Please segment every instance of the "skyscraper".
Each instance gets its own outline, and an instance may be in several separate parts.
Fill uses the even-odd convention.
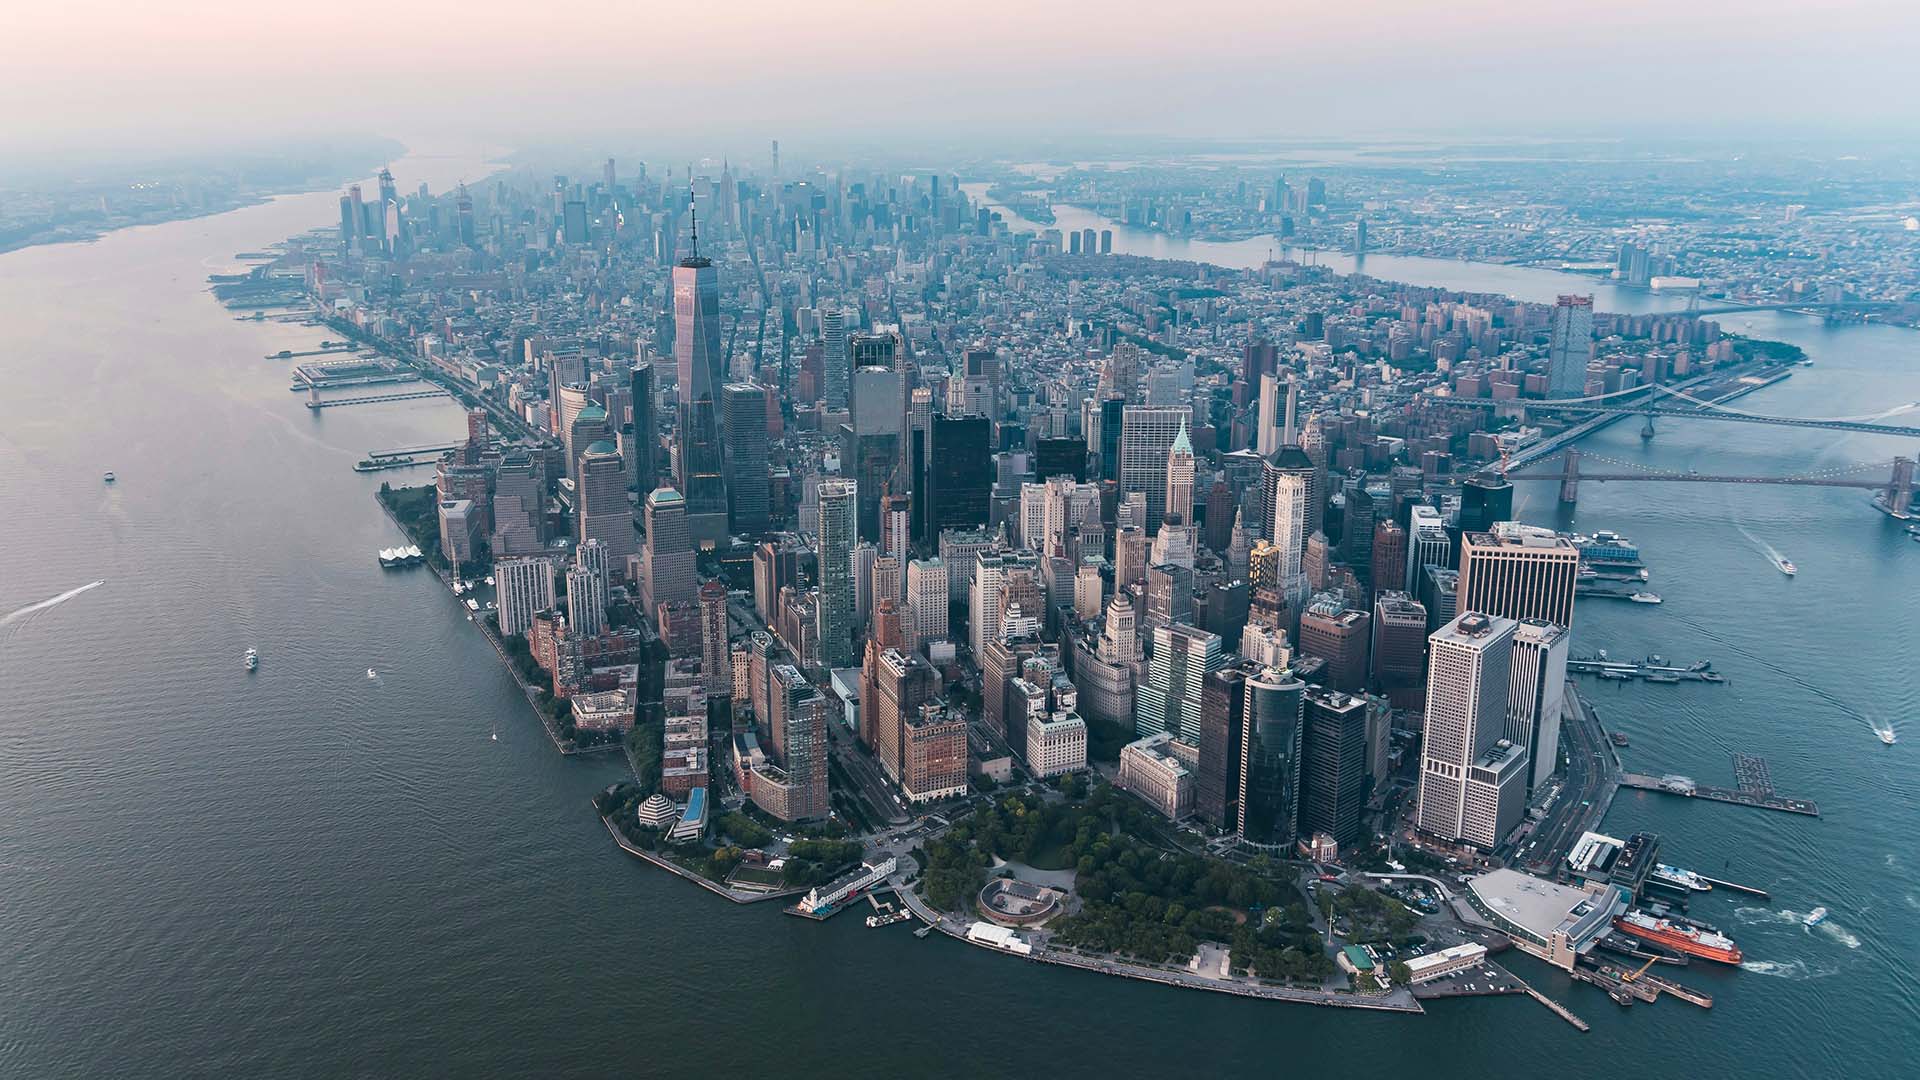
[[[498,602],[498,627],[502,636],[525,635],[532,623],[534,614],[553,608],[555,600],[552,563],[546,558],[518,558],[498,561],[494,565]]]
[[[990,494],[993,481],[990,447],[990,421],[984,416],[953,417],[937,414],[930,417],[929,447],[927,456],[924,506],[916,508],[916,516],[924,512],[926,524],[920,543],[929,545],[945,528],[969,529],[985,527],[990,519]]]
[[[857,540],[857,484],[851,480],[829,479],[821,482],[819,489],[819,519],[817,552],[820,588],[819,627],[823,665],[830,668],[851,666],[855,656],[853,637],[856,620],[856,602],[852,565],[852,552]]]
[[[1120,444],[1119,486],[1122,493],[1139,492],[1145,495],[1147,510],[1145,528],[1150,535],[1158,530],[1166,510],[1169,465],[1174,444],[1184,430],[1192,410],[1182,407],[1127,406],[1123,411]]]
[[[1403,573],[1404,584],[1399,587],[1410,593],[1418,593],[1425,578],[1424,569],[1428,564],[1451,568],[1451,542],[1446,531],[1444,519],[1436,508],[1424,504],[1410,507],[1410,520],[1407,532],[1407,563]]]
[[[658,485],[656,456],[659,432],[654,399],[654,370],[651,362],[641,361],[630,370],[630,394],[635,445],[633,487],[639,493],[651,493]]]
[[[727,588],[721,581],[713,580],[702,584],[698,592],[701,620],[702,644],[702,672],[708,695],[712,697],[731,693],[733,681],[729,640],[729,618],[727,610]]]
[[[829,815],[828,784],[828,741],[824,698],[792,664],[775,665],[770,674],[770,751],[785,775],[772,777],[783,789],[784,812],[775,815],[786,821],[818,820]]]
[[[1322,486],[1322,473],[1305,451],[1296,446],[1283,445],[1277,453],[1267,458],[1262,466],[1261,487],[1263,519],[1258,523],[1263,535],[1278,542],[1281,538],[1274,534],[1276,506],[1275,490],[1284,477],[1297,477],[1300,483],[1302,524],[1300,530],[1302,539],[1322,530],[1327,493]]]
[[[1427,633],[1427,610],[1404,591],[1388,590],[1380,593],[1374,603],[1371,685],[1393,698],[1416,694],[1424,682]],[[1396,704],[1414,705],[1418,702],[1396,700]]]
[[[1491,531],[1463,533],[1458,583],[1458,612],[1476,611],[1509,619],[1538,619],[1570,628],[1574,609],[1579,553],[1570,540],[1546,529],[1505,521],[1493,524]]]
[[[695,556],[688,531],[685,501],[675,489],[662,487],[649,494],[645,508],[646,536],[642,565],[641,599],[649,617],[657,617],[658,604],[674,601],[694,601],[697,589]]]
[[[1525,802],[1525,750],[1505,738],[1515,620],[1468,610],[1431,635],[1422,763],[1415,822],[1420,830],[1443,839],[1491,850],[1517,822]]]
[[[628,498],[625,460],[613,443],[602,440],[587,446],[580,459],[580,483],[578,495],[579,537],[581,541],[597,540],[606,546],[610,569],[625,574],[626,558],[637,550],[637,538],[634,531],[632,508]]]
[[[1298,836],[1300,770],[1306,685],[1286,671],[1268,667],[1245,681],[1246,697],[1243,708],[1242,756],[1239,783],[1238,832],[1244,843],[1281,852],[1292,847]]]
[[[1306,694],[1302,740],[1299,830],[1306,836],[1325,833],[1343,847],[1353,843],[1361,837],[1360,823],[1366,796],[1366,700],[1335,690],[1315,687]]]
[[[1202,691],[1202,710],[1195,789],[1195,814],[1206,823],[1220,829],[1235,828],[1238,822],[1239,790],[1247,676],[1259,671],[1240,664],[1230,664],[1206,675]]]
[[[1513,520],[1512,504],[1513,490],[1511,482],[1500,476],[1488,474],[1477,474],[1466,479],[1461,485],[1461,501],[1457,523],[1460,533],[1489,531],[1495,523]]]
[[[837,307],[829,307],[821,312],[820,320],[824,347],[824,375],[823,398],[829,411],[843,411],[849,408],[852,370],[844,312]]]
[[[1529,793],[1540,786],[1557,769],[1559,732],[1565,693],[1566,669],[1570,635],[1559,626],[1541,620],[1522,619],[1517,626],[1513,642],[1506,738],[1528,750],[1529,765],[1527,787]]]
[[[1299,650],[1303,655],[1321,658],[1326,662],[1320,680],[1327,686],[1351,693],[1359,693],[1366,685],[1371,631],[1369,613],[1347,608],[1335,593],[1328,593],[1329,599],[1317,600],[1302,613],[1299,625]]]
[[[1188,436],[1187,425],[1184,419],[1169,452],[1164,515],[1187,527],[1194,525],[1194,500],[1195,466],[1193,449]]]
[[[607,627],[600,575],[586,566],[575,566],[566,575],[568,593],[567,600],[568,628],[575,636],[594,637],[604,633]]]
[[[1153,633],[1154,646],[1149,661],[1146,684],[1140,688],[1135,733],[1143,738],[1161,731],[1173,732],[1185,741],[1198,745],[1201,733],[1202,693],[1206,675],[1224,666],[1223,644],[1219,636],[1186,624],[1178,623],[1156,628]]]
[[[1593,314],[1593,298],[1589,296],[1561,295],[1554,309],[1550,333],[1548,365],[1548,396],[1552,398],[1576,398],[1585,395],[1588,363],[1592,352]]]
[[[680,485],[684,493],[689,533],[697,546],[723,544],[727,537],[728,500],[725,482],[719,392],[725,381],[725,359],[722,353],[718,278],[710,260],[698,255],[697,220],[694,224],[691,253],[676,266],[672,275],[675,318],[674,347],[680,400],[678,422]]]
[[[729,383],[724,388],[726,491],[730,504],[729,522],[732,533],[756,536],[766,531],[769,525],[770,483],[768,463],[767,390],[755,383]]]
[[[949,615],[950,589],[948,569],[943,561],[936,556],[925,560],[916,559],[908,562],[906,577],[908,644],[911,649],[920,650],[926,642],[945,638],[949,632]]]

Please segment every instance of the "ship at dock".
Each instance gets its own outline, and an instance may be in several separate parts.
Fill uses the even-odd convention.
[[[1700,892],[1711,891],[1714,885],[1693,871],[1661,863],[1656,864],[1649,877],[1649,881],[1683,892]]]
[[[1616,929],[1641,941],[1654,943],[1694,957],[1730,964],[1740,964],[1744,954],[1731,939],[1715,930],[1633,910],[1613,918],[1613,924]]]

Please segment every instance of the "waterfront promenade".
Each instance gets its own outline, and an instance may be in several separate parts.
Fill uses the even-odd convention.
[[[1210,978],[1190,971],[1149,966],[1112,957],[1096,957],[1054,948],[1042,942],[1034,942],[1031,954],[1017,954],[967,937],[967,924],[935,911],[914,893],[901,874],[890,882],[903,903],[922,921],[944,935],[991,952],[1108,975],[1141,980],[1168,986],[1217,992],[1246,997],[1334,1007],[1417,1014],[1425,1011],[1404,986],[1379,996],[1338,993],[1272,985],[1240,978],[1224,979]]]
[[[619,847],[630,854],[703,888],[736,904],[748,904],[802,895],[808,892],[807,888],[795,888],[766,892],[738,890],[713,881],[652,852],[635,846],[622,835],[609,817],[602,816],[601,820]]]

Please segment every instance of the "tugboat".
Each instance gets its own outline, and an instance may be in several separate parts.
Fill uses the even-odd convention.
[[[251,671],[257,669],[259,662],[259,654],[256,648],[249,647],[245,652],[243,660],[246,670]]]

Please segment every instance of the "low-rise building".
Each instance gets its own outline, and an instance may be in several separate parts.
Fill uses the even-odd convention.
[[[615,731],[624,733],[632,728],[634,721],[634,708],[632,692],[626,689],[611,690],[576,694],[571,700],[572,714],[576,729],[597,732]]]
[[[1485,961],[1487,953],[1485,946],[1473,941],[1424,955],[1410,958],[1405,961],[1412,984],[1416,985],[1462,971],[1473,969]]]
[[[1142,799],[1169,819],[1180,820],[1192,814],[1194,805],[1194,779],[1192,771],[1173,752],[1170,745],[1174,740],[1172,733],[1163,731],[1129,743],[1121,751],[1116,785]]]
[[[1087,727],[1083,718],[1074,710],[1055,710],[1051,712],[1036,712],[1028,716],[1026,736],[1027,765],[1037,777],[1044,778],[1085,770],[1087,766]]]
[[[1579,957],[1591,951],[1597,941],[1610,930],[1613,917],[1628,908],[1632,894],[1610,883],[1592,882],[1580,888],[1565,886],[1510,869],[1498,869],[1471,879],[1466,896],[1474,908],[1508,936],[1515,946],[1565,970],[1572,970]]]

